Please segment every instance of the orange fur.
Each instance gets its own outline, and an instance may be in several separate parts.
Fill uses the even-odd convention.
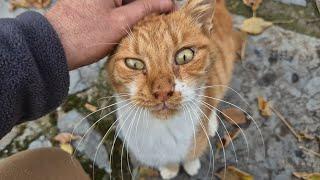
[[[204,83],[208,86],[213,85],[228,85],[232,75],[234,61],[240,44],[238,34],[233,30],[231,17],[225,6],[224,0],[189,0],[182,9],[167,15],[156,15],[148,16],[137,24],[129,35],[122,40],[107,64],[107,71],[112,84],[117,93],[129,93],[128,85],[134,81],[137,93],[129,97],[137,102],[139,106],[144,107],[151,108],[163,103],[157,99],[152,94],[158,90],[171,90],[174,86],[174,79],[180,79],[191,84],[199,84]],[[198,126],[197,133],[197,143],[190,147],[190,152],[186,160],[192,160],[202,155],[207,148],[208,144],[206,135],[202,128]],[[173,91],[173,94],[168,98],[167,103],[170,108],[164,111],[152,111],[153,114],[165,120],[173,116],[180,107],[181,99],[181,93]],[[183,47],[193,47],[196,49],[194,59],[190,62],[180,66],[175,64],[174,60],[176,52]],[[142,71],[133,70],[128,68],[124,62],[124,58],[136,58],[144,61],[146,69]],[[205,88],[205,95],[221,99],[224,96],[225,88],[221,87]],[[205,101],[215,107],[218,105],[218,101],[206,98]],[[203,112],[209,117],[211,112],[208,108],[202,107]],[[203,117],[202,120],[207,130],[208,124],[207,119]],[[195,147],[195,153],[192,151]]]

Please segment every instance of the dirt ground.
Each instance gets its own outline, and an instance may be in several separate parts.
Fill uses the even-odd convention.
[[[254,118],[248,127],[243,127],[244,134],[240,134],[234,141],[234,151],[231,145],[226,148],[225,157],[223,151],[216,153],[216,145],[219,141],[218,136],[211,139],[214,155],[214,170],[210,169],[209,174],[207,173],[212,153],[208,152],[202,159],[202,168],[197,176],[190,178],[182,170],[176,180],[191,179],[211,179],[213,173],[223,169],[225,165],[232,165],[251,174],[258,180],[291,180],[293,172],[320,172],[320,158],[300,148],[301,146],[316,152],[320,152],[320,143],[314,140],[299,142],[291,132],[275,114],[267,118],[260,116],[257,104],[257,97],[262,96],[269,100],[273,107],[281,113],[290,123],[297,132],[303,132],[315,136],[320,136],[320,19],[320,15],[316,8],[314,1],[307,1],[307,7],[284,4],[271,0],[265,0],[256,14],[276,24],[259,36],[249,36],[245,59],[237,62],[231,86],[248,102],[246,104],[236,93],[229,91],[224,99],[240,107]],[[72,121],[91,112],[84,106],[88,103],[97,106],[104,106],[112,103],[112,101],[98,101],[99,98],[113,95],[105,79],[105,73],[99,65],[90,69],[77,71],[71,74],[72,87],[67,102],[59,108],[59,110],[37,121],[18,126],[6,137],[0,141],[0,159],[24,150],[36,148],[58,146],[53,137],[61,132],[70,132],[70,127],[74,127],[77,122]],[[103,147],[104,151],[98,154],[99,162],[95,163],[96,171],[96,179],[109,179],[110,169],[114,179],[121,179],[120,164],[120,158],[122,146],[121,142],[117,139],[112,163],[110,164],[109,156],[113,140],[112,135],[104,140]],[[97,146],[115,118],[113,114],[95,128],[94,134],[89,139],[90,144],[82,146],[76,155],[88,173],[92,175],[92,155],[96,149],[91,147]],[[227,0],[228,7],[234,15],[235,24],[240,24],[245,17],[251,16],[251,11],[238,0]],[[80,135],[84,133],[87,127],[94,123],[100,116],[100,114],[87,119],[83,128],[78,131]],[[126,165],[126,156],[123,160],[124,179],[130,179],[131,175]],[[225,132],[224,128],[220,124],[219,135],[224,136]],[[147,179],[159,179],[159,177],[144,176]],[[227,107],[226,103],[221,103],[220,108],[222,109]],[[227,125],[227,130],[231,130],[235,127]],[[113,108],[108,108],[105,113],[111,112]],[[0,17],[3,7],[3,3],[0,7]],[[139,176],[136,170],[133,170],[134,175]],[[77,141],[72,145],[76,148]]]

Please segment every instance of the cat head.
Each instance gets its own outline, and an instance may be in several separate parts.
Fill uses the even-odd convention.
[[[189,0],[186,5],[179,10],[169,14],[153,15],[147,17],[141,21],[130,30],[127,37],[123,38],[107,63],[107,71],[113,87],[117,94],[122,94],[124,99],[128,99],[138,106],[148,109],[153,115],[162,119],[166,119],[180,111],[184,107],[184,103],[194,100],[201,91],[201,87],[207,83],[208,75],[212,63],[214,63],[216,52],[215,46],[210,39],[210,34],[213,27],[212,20],[214,12],[214,6],[215,0]]]

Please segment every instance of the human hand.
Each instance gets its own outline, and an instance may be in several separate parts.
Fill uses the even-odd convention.
[[[58,34],[64,48],[66,55],[68,66],[70,70],[93,63],[107,55],[123,36],[127,35],[128,29],[134,25],[138,21],[147,15],[153,13],[170,12],[174,7],[172,0],[135,0],[137,1],[127,0],[126,2],[122,2],[122,0],[59,0],[55,6],[47,12],[45,16],[52,25]]]

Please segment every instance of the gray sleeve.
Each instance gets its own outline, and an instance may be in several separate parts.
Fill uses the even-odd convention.
[[[56,33],[51,25],[44,16],[35,12],[26,12],[14,19],[0,19],[0,138],[10,131],[13,126],[22,122],[38,118],[52,111],[61,104],[68,93],[69,81],[68,69],[65,54],[62,45]]]

